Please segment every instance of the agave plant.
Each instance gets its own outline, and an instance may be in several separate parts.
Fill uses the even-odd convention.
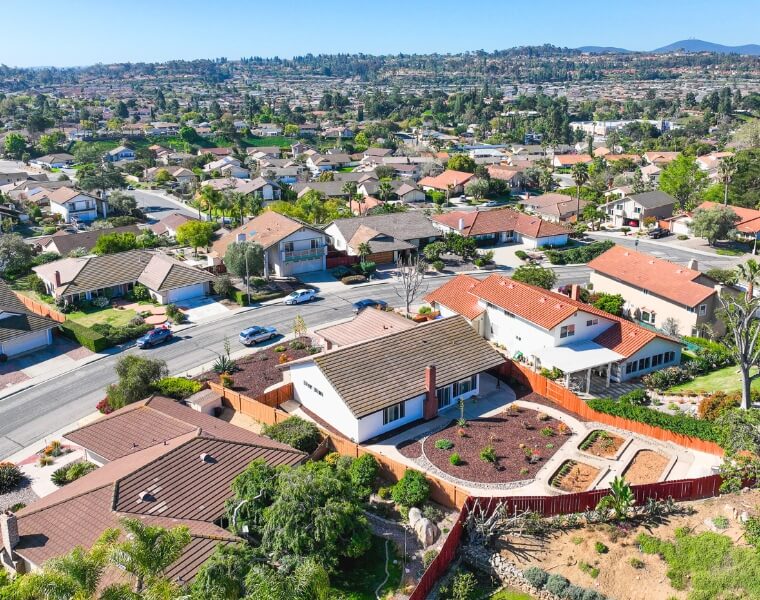
[[[635,503],[635,498],[630,485],[620,476],[616,476],[613,480],[610,487],[610,493],[601,499],[597,506],[597,511],[611,512],[614,520],[624,520],[628,518]]]

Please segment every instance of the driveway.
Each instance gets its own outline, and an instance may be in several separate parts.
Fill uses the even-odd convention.
[[[154,223],[173,213],[179,213],[188,216],[198,218],[198,212],[180,201],[172,197],[168,194],[161,192],[135,189],[127,191],[124,193],[134,196],[139,208],[145,212],[149,223]]]
[[[233,313],[228,307],[211,297],[202,297],[188,300],[179,301],[178,306],[187,316],[189,322],[194,323],[199,323],[219,318],[223,318]]]

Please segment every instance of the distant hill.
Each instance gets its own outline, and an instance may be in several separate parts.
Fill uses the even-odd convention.
[[[728,53],[732,53],[757,56],[760,55],[760,45],[752,44],[737,46],[730,46],[694,39],[682,40],[654,50],[655,53],[660,53],[673,52],[683,50],[689,52],[711,52],[724,54]]]
[[[632,51],[625,49],[616,47],[606,46],[584,46],[577,48],[577,50],[588,53],[597,54],[622,54],[631,53]]]

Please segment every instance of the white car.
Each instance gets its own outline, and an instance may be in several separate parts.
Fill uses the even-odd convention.
[[[316,291],[312,289],[299,289],[286,296],[284,300],[284,304],[289,305],[299,304],[311,301],[316,297]]]

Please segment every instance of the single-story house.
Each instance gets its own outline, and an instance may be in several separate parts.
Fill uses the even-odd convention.
[[[39,315],[26,308],[14,291],[4,282],[0,280],[0,355],[7,357],[13,357],[42,348],[52,343],[52,329],[59,325],[56,321]]]
[[[434,190],[448,193],[450,191],[451,196],[462,194],[464,190],[465,185],[473,179],[474,175],[470,173],[452,170],[447,169],[437,176],[431,177],[424,177],[417,183],[424,191]]]
[[[76,233],[68,233],[64,231],[59,231],[52,235],[39,239],[37,244],[43,252],[54,252],[65,257],[72,251],[76,249],[82,249],[88,253],[96,244],[98,239],[104,235],[116,233],[131,233],[135,235],[140,235],[141,229],[136,225],[129,225],[120,227],[97,229]]]
[[[150,226],[150,229],[157,235],[164,235],[170,237],[176,237],[177,230],[180,226],[189,221],[193,221],[198,219],[181,213],[176,212],[168,215],[156,223]]]
[[[431,216],[433,225],[444,233],[457,233],[466,237],[474,237],[479,245],[493,245],[501,243],[524,243],[527,247],[560,246],[567,244],[570,232],[565,226],[544,220],[537,216],[523,213],[507,208],[490,210],[457,211]]]
[[[299,199],[310,191],[315,191],[327,198],[348,198],[348,192],[344,189],[345,181],[309,181],[311,182],[297,183],[292,186],[292,190],[296,193]]]
[[[338,250],[344,251],[351,256],[359,256],[359,246],[365,242],[369,244],[371,252],[367,260],[380,264],[395,263],[400,257],[422,248],[429,243],[440,239],[442,235],[423,214],[416,212],[403,212],[350,218],[338,219],[329,224],[325,229],[325,233],[330,237],[333,247]]]
[[[355,442],[360,443],[413,422],[435,418],[440,411],[479,393],[480,374],[503,363],[504,357],[482,338],[460,316],[427,322],[409,329],[398,330],[379,337],[343,346],[282,365],[285,379],[293,382],[295,398],[302,406]]]
[[[661,168],[678,158],[681,153],[677,151],[652,151],[643,153],[643,157],[647,164],[655,165]]]
[[[593,162],[593,157],[587,154],[555,154],[552,158],[552,166],[556,168],[569,168],[576,164],[589,164]]]
[[[206,295],[213,277],[210,273],[182,263],[163,254],[141,250],[132,250],[114,254],[76,258],[68,258],[32,268],[45,284],[47,293],[57,298],[63,298],[70,301],[88,300],[98,296],[115,297],[122,296],[139,284],[146,286],[152,298],[163,305]]]
[[[307,168],[311,171],[314,176],[318,176],[321,172],[333,170],[349,166],[352,166],[356,164],[348,154],[342,153],[314,154],[308,157],[306,161]]]
[[[104,158],[106,162],[132,161],[136,159],[136,155],[135,151],[124,146],[119,146],[105,153]]]
[[[178,166],[170,166],[151,167],[145,170],[144,177],[146,181],[154,181],[156,177],[161,171],[165,171],[176,181],[181,184],[191,184],[197,181],[197,177],[193,171],[184,167]]]
[[[491,178],[507,182],[511,189],[522,189],[525,184],[525,178],[522,170],[508,165],[500,164],[488,165],[487,170]]]
[[[108,202],[87,193],[70,187],[61,187],[46,194],[48,200],[51,213],[60,215],[65,223],[71,223],[73,220],[87,222],[93,221],[100,217],[104,218],[108,216]]]
[[[416,185],[407,181],[401,180],[393,180],[389,182],[392,190],[392,195],[391,199],[395,198],[403,202],[423,202],[427,199],[425,193]],[[380,192],[380,188],[381,182],[373,178],[362,181],[358,187],[358,192],[366,196],[378,196]]]
[[[326,265],[327,236],[319,229],[273,211],[266,211],[223,236],[213,243],[209,261],[214,264],[220,264],[230,243],[247,241],[259,244],[264,250],[264,276],[288,277],[302,273],[324,270]]]
[[[62,168],[70,166],[73,164],[75,159],[73,155],[66,153],[52,153],[54,154],[49,154],[30,160],[29,163],[50,169],[55,168]]]
[[[228,147],[212,147],[210,148],[199,148],[197,152],[197,156],[203,156],[209,154],[217,158],[223,158],[221,157],[231,156],[232,153],[232,149]]]
[[[537,196],[530,196],[518,203],[524,207],[527,212],[536,215],[547,221],[558,223],[576,220],[579,208],[581,213],[588,203],[581,198],[579,202],[576,198],[564,194],[552,193],[547,193]]]
[[[472,278],[456,281],[467,276],[460,275],[425,297],[444,316],[466,312],[474,330],[493,342],[503,345],[513,358],[528,361],[536,370],[558,368],[565,374],[565,385],[570,386],[574,374],[582,377],[579,388],[589,391],[592,377],[600,378],[607,387],[611,381],[622,382],[670,366],[679,365],[682,345],[673,338],[602,311],[577,299],[578,289],[576,285],[570,297],[520,282],[501,275],[492,275],[484,280],[475,282]]]

